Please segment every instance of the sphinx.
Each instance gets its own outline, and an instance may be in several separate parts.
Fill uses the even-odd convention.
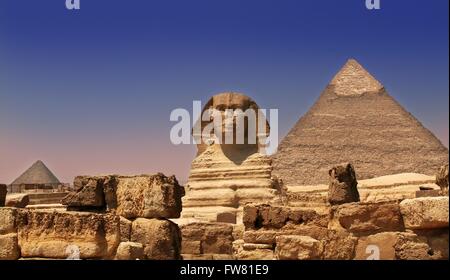
[[[258,112],[259,107],[252,99],[242,94],[228,92],[215,95],[204,106],[201,116],[208,110],[214,110],[216,114],[211,114],[209,118],[200,118],[196,124],[200,126],[198,130],[193,129],[193,138],[206,140],[197,142],[197,155],[192,162],[190,174],[186,187],[186,194],[183,200],[183,207],[182,218],[192,218],[205,221],[238,223],[242,221],[242,209],[245,204],[253,202],[274,203],[280,200],[280,181],[272,177],[272,163],[270,157],[264,154],[264,144],[259,138],[268,136],[270,132],[269,124],[263,114],[255,114],[257,123],[265,122],[264,130],[259,125],[253,126],[249,117],[244,119],[244,128],[243,141],[238,141],[240,123],[236,118],[224,117],[231,110],[236,110],[247,113],[249,108]],[[224,138],[228,131],[234,137],[231,143]],[[256,142],[252,137],[251,128],[256,127]],[[209,126],[214,128],[210,130],[204,128]],[[196,135],[196,131],[202,133],[202,135]],[[226,133],[217,134],[218,130]],[[211,131],[206,135],[205,131]]]

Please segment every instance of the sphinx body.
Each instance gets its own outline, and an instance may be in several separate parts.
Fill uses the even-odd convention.
[[[245,123],[245,140],[243,144],[225,144],[216,140],[199,143],[197,157],[193,160],[187,187],[186,195],[183,199],[183,208],[182,217],[210,221],[216,221],[237,222],[241,221],[242,206],[250,202],[272,202],[277,199],[278,187],[278,181],[272,178],[272,166],[270,157],[261,152],[262,148],[258,140],[254,143],[249,140],[251,134],[248,130],[249,124]],[[212,108],[222,113],[229,109],[239,109],[243,111],[250,109],[259,109],[255,102],[245,95],[234,93],[222,93],[212,97],[203,109],[202,113]],[[204,127],[213,122],[215,118],[205,121],[201,121],[202,134]],[[265,121],[266,129],[262,134],[268,135],[268,125]],[[225,131],[227,126],[223,120],[222,127]],[[236,133],[236,121],[233,121],[233,128]],[[257,131],[257,138],[261,137],[261,132]]]

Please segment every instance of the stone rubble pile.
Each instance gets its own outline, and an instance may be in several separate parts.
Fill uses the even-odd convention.
[[[167,177],[160,173],[155,175],[127,176],[82,176],[76,177],[74,182],[75,190],[67,195],[62,201],[67,207],[67,211],[54,209],[50,210],[10,207],[0,207],[0,260],[28,259],[32,258],[57,259],[79,258],[84,259],[118,259],[122,260],[137,259],[149,259],[168,260],[181,258],[181,233],[179,227],[168,219],[180,217],[181,208],[181,198],[184,194],[184,188],[179,185],[175,177]]]
[[[242,240],[233,241],[237,248],[235,258],[240,259],[318,260],[323,259],[368,259],[372,257],[388,260],[401,259],[448,259],[448,227],[449,223],[448,208],[449,201],[447,196],[441,197],[427,197],[411,199],[406,199],[400,202],[374,203],[348,203],[337,206],[330,206],[328,214],[321,214],[313,210],[285,206],[249,205],[244,208],[245,229]]]

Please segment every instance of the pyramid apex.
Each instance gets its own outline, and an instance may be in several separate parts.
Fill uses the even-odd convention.
[[[368,92],[377,92],[383,88],[383,85],[370,74],[359,62],[352,58],[350,58],[334,77],[330,83],[331,86],[334,86],[334,91],[337,95],[346,96],[354,96],[361,95]]]

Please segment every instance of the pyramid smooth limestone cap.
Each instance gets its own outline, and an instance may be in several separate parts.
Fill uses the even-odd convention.
[[[358,96],[370,92],[376,92],[380,91],[384,86],[377,80],[363,67],[354,59],[349,59],[336,75],[334,77],[330,83],[331,86],[333,86],[335,94],[342,96]]]

